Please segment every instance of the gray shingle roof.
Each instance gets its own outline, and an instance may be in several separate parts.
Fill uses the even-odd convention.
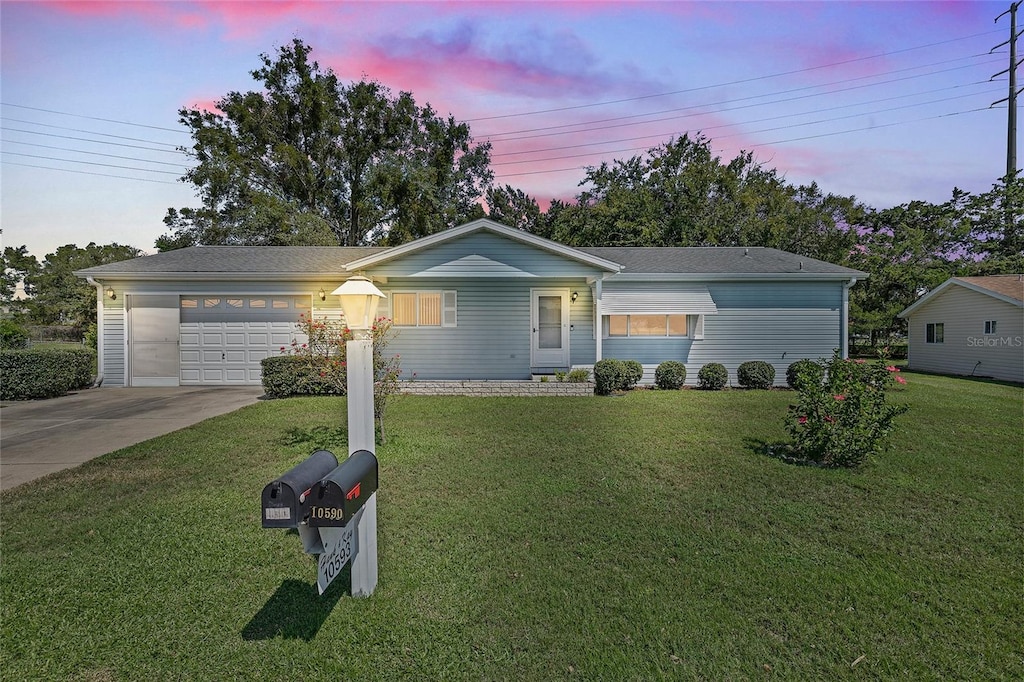
[[[85,269],[76,273],[82,276],[98,276],[142,274],[226,273],[330,275],[345,273],[344,264],[387,249],[382,247],[314,247],[269,246],[199,246],[175,250]]]
[[[758,247],[585,247],[579,249],[591,254],[623,265],[623,273],[674,274],[773,274],[796,273],[838,275],[863,277],[867,273],[772,248]]]
[[[279,246],[199,246],[175,250],[85,269],[75,273],[81,276],[105,277],[141,275],[170,277],[193,274],[315,276],[345,274],[344,264],[385,251],[387,247],[301,247]],[[771,248],[754,247],[586,247],[578,250],[623,265],[623,274],[702,275],[773,275],[793,273],[820,274],[835,276],[863,277],[866,273]]]

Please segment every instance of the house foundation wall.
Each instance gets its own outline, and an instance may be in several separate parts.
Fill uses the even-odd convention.
[[[594,395],[594,384],[589,382],[584,383],[523,381],[428,381],[402,382],[399,388],[400,393],[406,395],[432,395],[486,397],[538,397],[547,396],[588,397]]]

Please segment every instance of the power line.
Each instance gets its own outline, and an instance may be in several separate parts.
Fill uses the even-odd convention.
[[[818,66],[737,80],[724,83],[696,87],[667,92],[586,104],[540,110],[467,119],[467,123],[489,120],[493,120],[596,107],[668,96],[754,82],[774,78],[802,73],[874,59],[886,57],[926,48],[938,46],[978,37],[986,36],[999,31],[994,30],[970,35],[868,56],[855,58]]]
[[[794,138],[790,138],[757,144],[749,151],[766,146],[833,136],[910,124],[973,113],[993,110],[988,107],[984,107],[926,117],[904,121],[894,122],[886,124],[876,124],[869,126]],[[496,175],[494,179],[499,179],[532,175],[566,172],[576,170],[586,170],[586,166],[577,165],[573,167],[538,171],[529,171]],[[714,151],[725,151],[723,148]]]
[[[56,146],[38,144],[5,139],[0,141],[5,144],[13,144],[69,152],[127,160],[175,167],[180,168],[186,168],[178,163],[164,162],[134,157],[103,153]]]
[[[762,118],[737,123],[732,125],[742,125],[796,117],[841,109],[845,110],[855,107],[918,96],[978,85],[989,85],[988,81],[978,81],[973,83],[945,87],[903,95],[899,95],[851,104],[846,104],[806,111]],[[622,138],[600,142],[592,142],[539,149],[499,153],[490,155],[492,159],[500,157],[514,156],[572,149],[639,140],[678,134],[680,133],[659,133]],[[706,113],[718,113],[717,112],[699,112],[684,117],[696,116]],[[711,126],[701,130],[706,130],[723,126]],[[735,111],[743,107],[722,111]],[[969,96],[984,93],[973,93]]]
[[[965,66],[941,70],[913,76],[906,76],[873,83],[857,85],[825,92],[821,92],[734,107],[728,107],[708,110],[704,107],[727,104],[765,97],[771,95],[755,95],[703,105],[691,105],[678,110],[698,109],[704,114],[728,112],[774,104],[782,104],[807,99],[831,95],[883,85],[891,84],[963,69],[971,67]],[[683,118],[697,114],[690,114],[638,122],[624,123],[565,131],[507,138],[499,140],[490,140],[493,144],[561,135],[598,131]],[[777,93],[782,94],[827,86],[850,81],[841,81],[820,86],[807,86]]]
[[[137,138],[93,131],[41,123],[20,119],[13,119],[6,116],[3,120],[34,125],[47,128],[71,131],[99,136],[160,145],[171,147],[178,147],[179,145],[172,143],[159,142],[154,140]]]
[[[3,151],[0,155],[9,155],[61,162],[76,163],[85,165],[106,167],[147,172],[174,175],[181,175],[181,173],[144,168],[132,167],[118,165],[84,161],[46,156]]]
[[[189,134],[184,130],[137,123],[72,113],[4,102],[0,102],[0,105],[4,106],[68,116],[98,121],[138,127],[167,131],[182,134]]]
[[[990,53],[981,53],[968,56],[874,74],[862,76],[767,93],[701,104],[690,105],[639,114],[633,114],[593,120],[577,123],[565,124],[487,134],[478,134],[478,137],[490,139],[503,136],[568,128],[587,125],[633,119],[687,110],[707,106],[716,106],[755,99],[787,94],[876,78],[888,75],[901,73],[982,57],[989,57]],[[869,87],[934,75],[979,65],[978,64],[930,72],[911,77],[873,83],[852,88],[805,96],[811,97]],[[790,98],[762,104],[792,101]],[[980,64],[994,63],[999,60],[989,60]],[[761,106],[761,103],[748,106]]]
[[[69,169],[52,167],[8,161],[2,161],[3,165],[8,165],[48,170],[86,175],[113,178],[133,180],[161,184],[176,185],[179,183],[167,181],[127,176],[123,176],[103,173],[99,173]]]
[[[180,154],[184,155],[184,152],[177,148],[173,149],[161,149],[108,141],[61,135],[36,131],[0,126],[0,130],[13,132],[17,132],[40,136],[52,137],[60,139],[64,139],[87,142],[95,144],[99,144],[117,146],[166,153]]]

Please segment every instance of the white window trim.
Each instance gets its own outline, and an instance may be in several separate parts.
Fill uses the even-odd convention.
[[[986,320],[984,323],[984,335],[995,335],[997,327],[997,320]]]
[[[457,290],[393,290],[385,292],[387,302],[389,317],[396,328],[403,329],[426,328],[457,328]],[[415,310],[417,319],[415,325],[401,325],[395,322],[393,313],[394,309],[393,298],[397,294],[414,294],[416,298]],[[440,325],[428,325],[420,324],[419,317],[419,297],[424,294],[440,296]]]

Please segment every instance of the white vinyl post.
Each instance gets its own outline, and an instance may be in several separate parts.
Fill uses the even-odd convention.
[[[348,443],[350,457],[357,450],[366,450],[375,454],[374,387],[372,339],[368,331],[361,330],[355,333],[366,337],[348,341],[346,345],[347,365]],[[377,552],[377,516],[375,491],[370,497],[355,519],[356,523],[357,550],[352,558],[351,573],[351,592],[353,596],[368,596],[374,592],[378,577]]]

